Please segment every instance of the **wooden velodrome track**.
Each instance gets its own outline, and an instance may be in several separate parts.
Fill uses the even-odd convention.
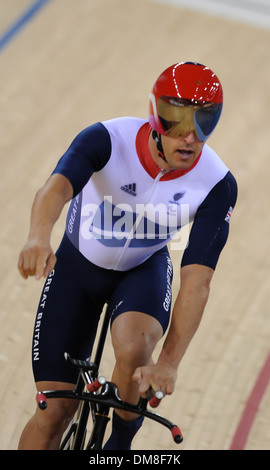
[[[175,394],[162,402],[158,411],[179,424],[185,437],[181,450],[270,449],[269,343],[270,333],[269,308],[270,301],[269,214],[269,133],[270,29],[148,0],[78,0],[51,0],[0,49],[1,86],[0,103],[1,224],[0,323],[0,450],[16,449],[21,430],[35,408],[35,390],[32,379],[30,349],[34,317],[42,285],[34,280],[22,281],[17,271],[18,254],[27,237],[30,209],[35,192],[43,183],[73,138],[81,129],[98,120],[127,115],[147,117],[149,92],[156,77],[165,67],[182,60],[195,60],[213,67],[223,83],[225,96],[224,112],[219,126],[209,141],[237,177],[239,188],[238,203],[232,218],[230,239],[223,252],[212,285],[211,296],[201,325],[180,367]],[[178,449],[166,429],[151,422],[146,422],[134,442],[134,449]],[[35,2],[28,0],[13,0],[0,3],[0,31],[4,33]],[[109,379],[113,360],[108,341],[102,371]],[[174,293],[178,286],[180,253],[173,251],[172,255],[175,263]],[[64,214],[54,232],[53,244],[55,249],[63,233]]]

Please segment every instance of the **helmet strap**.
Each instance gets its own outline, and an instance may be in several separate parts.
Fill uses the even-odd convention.
[[[154,130],[152,130],[152,137],[156,144],[159,155],[162,159],[166,161],[162,144],[161,139],[161,134],[159,134]]]

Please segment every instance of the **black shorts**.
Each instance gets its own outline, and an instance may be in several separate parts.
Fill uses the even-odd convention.
[[[77,371],[65,364],[64,352],[68,352],[74,358],[81,359],[90,358],[101,312],[107,301],[112,314],[112,321],[119,315],[128,311],[139,311],[155,317],[160,323],[164,333],[168,326],[170,316],[171,300],[172,265],[167,248],[160,250],[139,266],[128,271],[123,272],[104,269],[89,262],[72,244],[65,235],[57,252],[57,260],[55,268],[46,279],[38,308],[33,335],[32,360],[35,381],[55,381],[76,383]]]

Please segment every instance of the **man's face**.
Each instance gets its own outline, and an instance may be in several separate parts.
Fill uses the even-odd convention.
[[[194,131],[190,131],[187,135],[174,138],[162,135],[161,138],[162,144],[168,167],[167,169],[178,169],[185,170],[189,169],[194,162],[201,151],[203,147],[204,143],[198,139]]]

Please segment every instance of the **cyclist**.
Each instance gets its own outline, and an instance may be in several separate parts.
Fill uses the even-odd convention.
[[[206,142],[216,126],[221,115],[223,100],[222,85],[214,72],[204,65],[188,62],[180,62],[169,67],[158,77],[150,94],[149,109],[149,120],[127,117],[96,123],[79,133],[57,164],[55,169],[45,184],[37,193],[33,203],[28,241],[19,255],[18,267],[22,276],[46,277],[38,308],[33,337],[32,362],[37,390],[73,388],[76,380],[73,369],[68,367],[63,359],[65,350],[76,358],[86,358],[90,356],[101,311],[107,299],[111,310],[111,336],[116,359],[112,379],[118,386],[122,398],[133,403],[151,387],[169,395],[173,393],[179,364],[199,324],[208,299],[210,283],[221,251],[227,240],[231,214],[237,198],[237,184],[229,169]],[[74,402],[61,399],[51,400],[46,411],[37,410],[22,432],[19,449],[57,449],[63,432],[74,412]],[[172,264],[167,246],[181,226],[192,221],[192,227],[181,260],[179,293],[174,304],[170,326],[157,362],[153,363],[151,357],[157,343],[165,334],[170,320],[171,300]],[[118,410],[113,416],[112,433],[104,449],[130,449],[133,437],[142,424],[143,418]],[[55,256],[50,241],[52,230],[67,201],[69,205],[67,213],[65,234]],[[188,208],[188,219],[182,216]]]

